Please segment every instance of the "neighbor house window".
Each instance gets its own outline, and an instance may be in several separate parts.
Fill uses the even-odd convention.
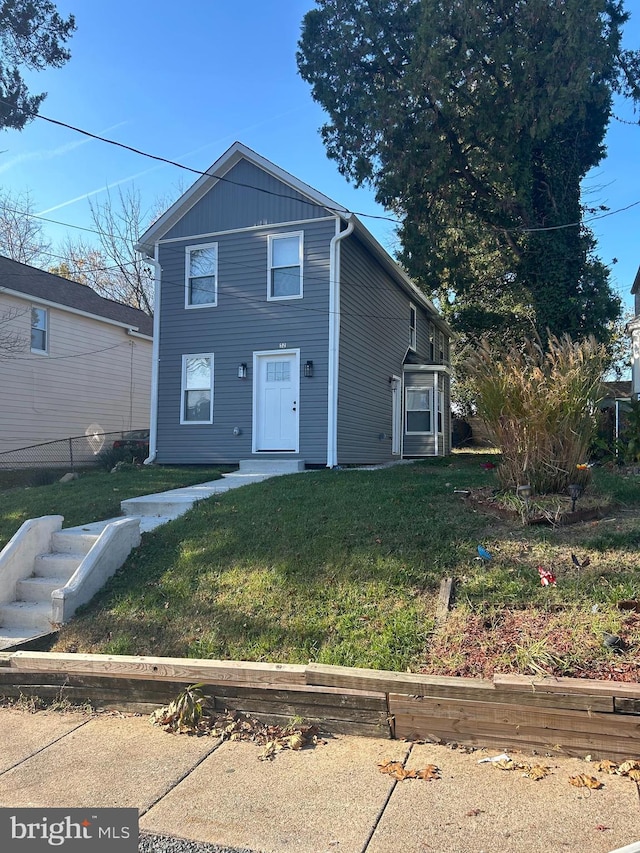
[[[48,350],[48,313],[47,309],[35,307],[31,307],[31,352],[46,353]]]
[[[411,434],[432,433],[432,389],[428,388],[406,388],[405,408],[406,414],[406,433]]]
[[[218,257],[217,244],[209,244],[195,247],[189,247],[186,251],[186,288],[185,303],[186,307],[216,306],[217,302],[217,265]]]
[[[417,347],[417,312],[414,305],[410,304],[409,309],[410,314],[409,329],[409,348],[415,351]]]
[[[268,299],[276,299],[297,298],[302,296],[302,273],[303,239],[302,233],[296,233],[279,236],[269,235],[268,256]]]
[[[213,423],[213,354],[195,354],[193,355],[183,355],[182,360],[181,423]]]

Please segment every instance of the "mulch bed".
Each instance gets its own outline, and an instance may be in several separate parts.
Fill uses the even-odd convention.
[[[563,526],[603,518],[612,510],[612,504],[591,498],[584,498],[584,504],[572,511],[570,498],[561,494],[544,496],[544,500],[533,501],[531,506],[526,513],[508,505],[505,501],[500,491],[489,487],[467,490],[463,496],[466,502],[475,508],[488,514],[508,520],[517,521],[526,525],[540,525]],[[539,502],[543,506],[536,506]]]

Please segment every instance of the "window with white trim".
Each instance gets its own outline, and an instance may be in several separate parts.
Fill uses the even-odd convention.
[[[417,347],[417,311],[414,305],[410,303],[409,308],[410,319],[409,320],[409,348],[416,352]]]
[[[217,305],[217,284],[218,248],[216,243],[189,247],[186,250],[186,268],[185,307],[189,308],[200,307],[211,307]]]
[[[32,306],[31,311],[31,351],[39,353],[48,353],[48,309]]]
[[[438,433],[443,433],[443,424],[444,402],[444,391],[439,388],[438,393],[437,423]]]
[[[303,296],[303,277],[302,273],[303,245],[303,234],[301,233],[278,235],[269,235],[268,242],[268,300],[299,298]]]
[[[202,424],[213,423],[213,354],[192,354],[182,356],[181,407],[181,424]]]
[[[423,434],[432,432],[432,388],[406,388],[405,395],[405,432],[408,434]]]

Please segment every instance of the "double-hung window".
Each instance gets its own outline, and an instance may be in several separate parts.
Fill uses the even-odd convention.
[[[31,311],[31,351],[38,353],[48,353],[48,310],[43,308],[32,306]]]
[[[437,429],[438,433],[443,433],[443,426],[444,404],[444,390],[438,390],[437,395],[438,404],[437,411]]]
[[[303,234],[299,233],[278,235],[270,235],[268,239],[268,300],[299,298],[303,296]]]
[[[195,354],[182,356],[181,409],[181,424],[213,424],[213,354]]]
[[[189,308],[202,307],[211,307],[217,305],[217,281],[218,251],[216,243],[189,247],[186,250],[186,274],[185,307]]]
[[[410,303],[409,310],[409,346],[411,350],[416,351],[417,347],[417,311],[414,305]]]
[[[406,388],[405,406],[406,418],[406,434],[423,434],[432,432],[432,388]]]

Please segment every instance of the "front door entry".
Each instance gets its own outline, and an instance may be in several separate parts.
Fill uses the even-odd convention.
[[[299,355],[298,350],[256,354],[254,375],[255,379],[254,395],[255,427],[255,452],[297,452],[299,443]]]

